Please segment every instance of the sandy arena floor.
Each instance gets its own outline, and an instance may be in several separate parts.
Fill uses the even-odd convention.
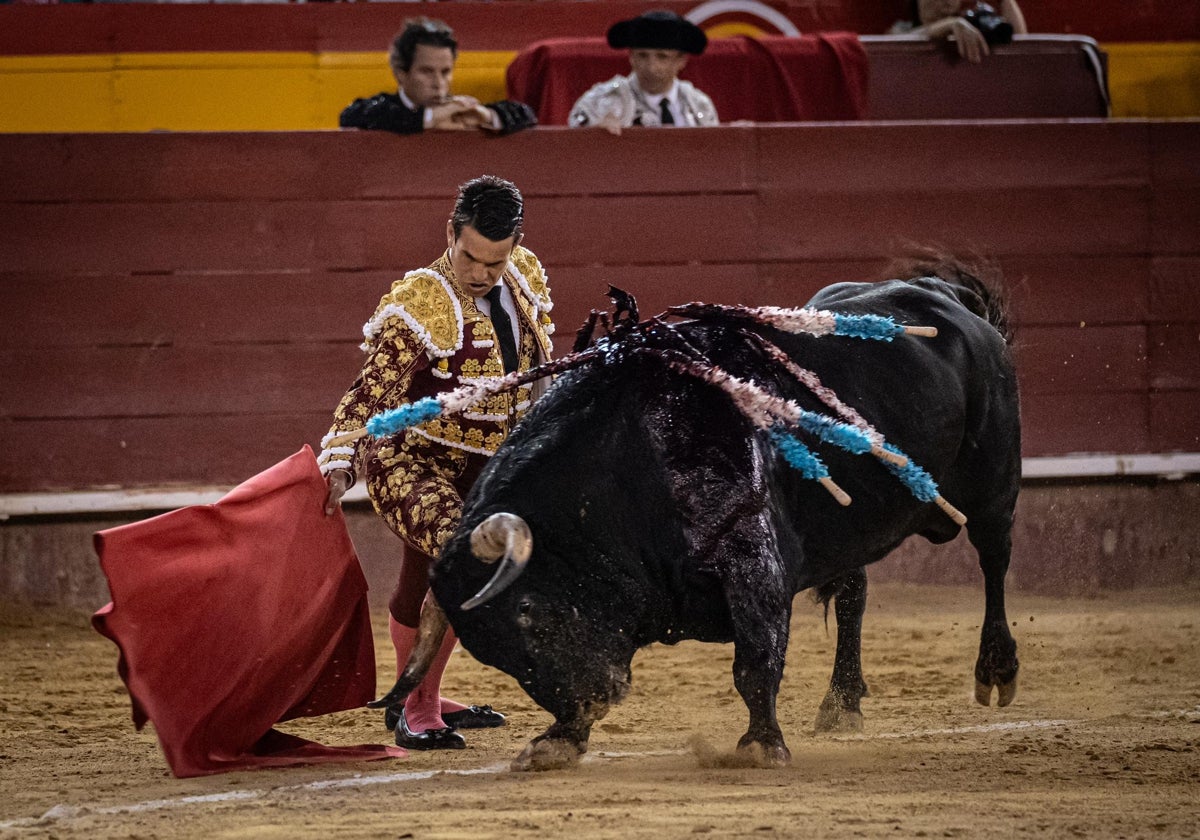
[[[729,754],[746,724],[746,712],[731,683],[732,647],[694,644],[650,648],[635,658],[632,696],[594,729],[589,756],[575,770],[536,774],[509,773],[506,762],[550,722],[511,680],[456,651],[447,679],[447,693],[511,713],[504,729],[468,733],[469,749],[456,753],[412,753],[409,759],[240,773],[182,781],[170,777],[152,731],[134,732],[113,645],[90,630],[83,615],[10,607],[0,609],[3,680],[0,686],[0,837],[187,838],[291,837],[458,838],[893,837],[1200,838],[1200,591],[1138,591],[1078,600],[1009,595],[1022,666],[1020,693],[1008,709],[978,707],[970,698],[983,594],[975,589],[886,585],[873,587],[865,631],[864,666],[872,694],[864,703],[864,735],[813,737],[811,725],[831,668],[833,637],[824,628],[820,608],[799,597],[779,715],[794,758],[791,768],[776,771],[730,766]],[[283,729],[334,744],[377,742],[386,737],[378,713],[361,710],[283,725]],[[377,635],[381,683],[391,684],[386,636]]]

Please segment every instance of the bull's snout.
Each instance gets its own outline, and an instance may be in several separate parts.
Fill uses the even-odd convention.
[[[478,559],[489,564],[501,561],[499,567],[485,586],[474,596],[461,605],[462,610],[469,610],[486,602],[501,592],[520,575],[531,555],[533,542],[529,526],[522,518],[514,514],[502,513],[493,514],[483,521],[472,531],[470,541],[472,553]]]

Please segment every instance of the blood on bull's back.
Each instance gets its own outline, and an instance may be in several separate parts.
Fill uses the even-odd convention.
[[[670,327],[652,323],[629,327],[599,341],[585,363],[563,375],[492,459],[467,502],[461,527],[445,548],[432,576],[433,591],[469,652],[513,676],[556,722],[525,749],[515,766],[534,769],[563,766],[585,750],[591,725],[629,690],[631,656],[643,645],[689,638],[735,642],[734,683],[750,710],[751,725],[738,744],[770,765],[789,760],[774,708],[786,649],[791,600],[797,590],[812,587],[835,603],[839,640],[834,672],[817,724],[822,729],[861,727],[860,700],[865,694],[858,644],[866,586],[865,567],[915,532],[941,542],[959,530],[943,509],[917,497],[882,460],[815,443],[813,453],[852,500],[846,507],[780,455],[779,438],[754,422],[756,407],[782,401],[804,411],[837,411],[904,456],[964,514],[989,587],[977,675],[981,703],[999,686],[1002,705],[1015,693],[1016,655],[1003,610],[1003,584],[1019,470],[1019,420],[1015,376],[1001,330],[984,318],[978,290],[930,279],[882,284],[842,284],[819,293],[813,304],[847,313],[891,316],[902,323],[936,326],[937,339],[901,335],[890,342],[797,334],[734,317],[702,317]]]

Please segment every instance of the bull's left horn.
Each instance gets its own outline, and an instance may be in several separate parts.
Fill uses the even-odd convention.
[[[424,679],[449,630],[449,624],[444,611],[428,593],[421,610],[415,643],[405,667],[391,690],[383,697],[367,703],[369,708],[389,708],[398,714],[402,710],[405,699]]]
[[[508,513],[495,513],[476,526],[471,535],[471,549],[475,557],[489,564],[501,560],[500,564],[493,576],[478,593],[460,606],[464,610],[469,610],[486,602],[501,592],[521,574],[532,552],[532,535],[528,525],[520,516]]]

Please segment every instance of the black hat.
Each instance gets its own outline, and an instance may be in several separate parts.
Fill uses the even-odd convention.
[[[607,33],[608,44],[615,49],[672,49],[695,55],[702,54],[707,44],[707,37],[699,27],[671,11],[653,10],[631,19],[621,21],[611,26]]]

